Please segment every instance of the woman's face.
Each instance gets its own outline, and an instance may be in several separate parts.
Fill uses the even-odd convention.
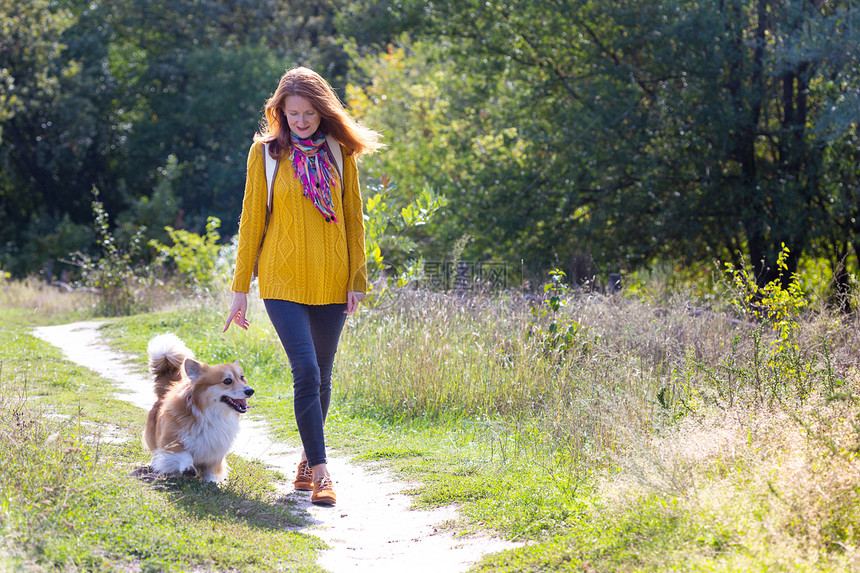
[[[315,133],[319,126],[320,122],[320,116],[307,99],[294,95],[286,97],[284,110],[290,130],[302,139],[308,139]]]

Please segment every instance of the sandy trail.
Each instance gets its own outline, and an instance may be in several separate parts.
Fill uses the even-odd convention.
[[[428,511],[410,510],[411,499],[401,492],[409,485],[395,481],[385,472],[369,472],[341,457],[328,457],[339,501],[335,507],[321,507],[311,504],[309,492],[289,492],[300,509],[310,515],[312,524],[303,531],[323,539],[331,547],[320,555],[319,565],[335,573],[357,571],[398,571],[443,573],[465,571],[483,555],[508,549],[514,545],[499,539],[479,536],[457,537],[449,530],[437,531],[443,522],[459,518],[454,507]],[[147,410],[155,402],[150,379],[128,366],[127,357],[104,345],[98,329],[102,322],[80,322],[66,325],[35,328],[34,335],[62,349],[68,359],[116,382],[119,397]],[[248,459],[258,459],[288,475],[292,477],[300,453],[296,447],[272,441],[267,435],[265,423],[256,420],[242,419],[240,433],[232,449],[234,453]]]

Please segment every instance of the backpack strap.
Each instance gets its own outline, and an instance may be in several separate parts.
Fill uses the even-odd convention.
[[[267,198],[267,214],[271,213],[273,208],[273,188],[275,176],[277,172],[279,164],[279,161],[271,157],[270,153],[268,152],[269,144],[264,142],[262,149],[265,160],[265,167],[268,193]]]
[[[271,157],[268,151],[269,147],[268,143],[264,143],[261,147],[265,164],[265,172],[267,184],[267,201],[263,233],[252,272],[252,279],[258,277],[259,271],[259,259],[262,248],[263,240],[266,235],[273,207],[273,187],[274,181],[279,165],[279,161]]]
[[[334,159],[341,181],[341,185],[343,188],[343,154],[340,143],[333,137],[327,134],[326,137],[327,145]]]

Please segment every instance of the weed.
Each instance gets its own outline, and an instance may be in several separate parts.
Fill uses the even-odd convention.
[[[203,236],[185,230],[175,229],[169,226],[165,228],[173,244],[169,246],[153,239],[148,242],[159,254],[159,260],[163,264],[171,260],[188,287],[198,290],[207,291],[214,286],[216,264],[221,247],[218,243],[220,236],[217,230],[220,225],[220,220],[215,217],[208,217],[206,225],[206,230]]]
[[[549,273],[551,279],[543,288],[546,298],[531,307],[531,321],[527,334],[527,340],[543,352],[565,358],[570,351],[578,346],[581,353],[586,354],[590,347],[588,330],[579,322],[562,312],[571,294],[568,286],[564,281],[566,274],[558,268]]]
[[[746,269],[735,270],[729,267],[727,271],[731,278],[733,288],[730,300],[735,310],[750,321],[741,326],[731,339],[728,353],[723,355],[715,366],[700,363],[700,368],[711,385],[702,389],[702,397],[711,398],[723,408],[733,408],[739,400],[756,408],[763,405],[772,406],[788,401],[795,401],[802,404],[812,393],[823,386],[833,391],[835,380],[829,343],[832,334],[826,331],[812,344],[802,338],[803,330],[799,314],[808,305],[796,277],[785,277],[789,252],[784,246],[777,261],[781,276],[760,287]]]
[[[390,201],[395,187],[391,180],[384,178],[378,184],[369,186],[365,206],[366,250],[370,280],[367,304],[378,305],[388,301],[396,291],[420,277],[423,264],[415,255],[417,244],[410,235],[416,228],[426,225],[440,209],[447,205],[447,199],[428,188],[423,189],[415,199],[399,208]]]
[[[96,258],[83,253],[76,253],[71,262],[80,268],[83,284],[97,291],[98,297],[96,313],[103,316],[120,316],[132,314],[147,309],[141,305],[145,299],[137,296],[138,291],[151,284],[154,276],[152,269],[139,262],[139,253],[142,248],[142,229],[131,238],[127,247],[120,248],[109,226],[109,218],[103,204],[98,200],[99,194],[97,189],[93,189],[94,198],[92,205],[95,221],[96,238],[100,253]]]

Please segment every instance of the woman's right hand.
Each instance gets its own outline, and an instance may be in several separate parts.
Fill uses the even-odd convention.
[[[246,316],[247,308],[247,293],[241,292],[234,292],[227,320],[222,333],[227,331],[231,323],[235,322],[240,327],[247,330],[249,323]]]

